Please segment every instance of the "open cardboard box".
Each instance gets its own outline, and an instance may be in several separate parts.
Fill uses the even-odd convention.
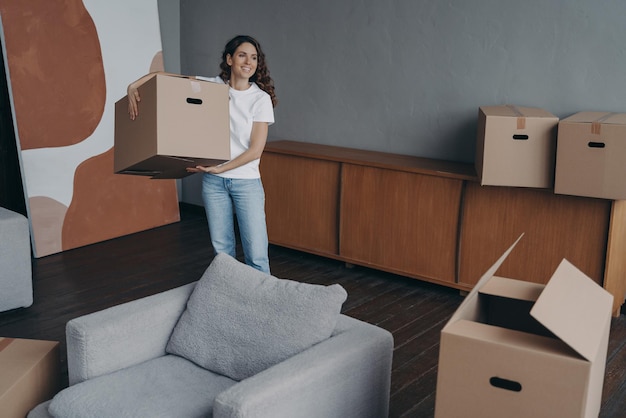
[[[435,417],[508,417],[597,417],[600,411],[612,307],[612,296],[564,259],[546,285],[493,276],[499,267],[519,241],[520,237],[483,276],[442,330],[441,335]]]
[[[115,173],[147,176],[157,179],[181,178],[193,174],[186,171],[187,167],[218,165],[230,159],[230,129],[228,85],[178,76],[155,74],[138,88],[141,99],[138,117],[134,120],[130,119],[128,113],[128,99],[127,95],[115,103],[115,126],[114,169]]]

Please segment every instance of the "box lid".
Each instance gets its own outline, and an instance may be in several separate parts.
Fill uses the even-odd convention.
[[[495,106],[480,106],[480,110],[487,116],[507,117],[521,117],[544,118],[558,119],[555,115],[548,111],[540,108],[526,107],[511,105],[497,105]]]
[[[560,264],[534,305],[530,312],[533,317],[582,356],[590,361],[595,359],[602,343],[607,324],[611,317],[613,296],[588,277],[568,261],[564,259]]]
[[[562,122],[569,123],[587,123],[610,124],[626,124],[626,113],[601,112],[593,111],[586,111],[582,112],[579,112],[568,117],[562,120]]]

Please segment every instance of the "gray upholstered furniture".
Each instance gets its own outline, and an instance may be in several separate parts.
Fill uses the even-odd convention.
[[[219,254],[198,282],[71,320],[66,329],[70,386],[31,412],[29,418],[58,416],[87,418],[124,417],[272,417],[350,418],[386,417],[388,413],[393,337],[385,330],[341,314],[340,309],[346,297],[345,290],[338,285],[320,286],[278,279],[250,268],[225,255]]]
[[[18,308],[31,306],[33,302],[33,291],[29,226],[27,218],[20,214],[7,209],[0,207],[0,312]]]

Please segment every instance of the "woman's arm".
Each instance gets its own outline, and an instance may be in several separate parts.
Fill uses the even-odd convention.
[[[204,166],[188,167],[187,172],[201,172],[215,174],[220,174],[238,167],[261,157],[263,151],[267,140],[268,132],[268,122],[254,122],[252,128],[250,146],[247,150],[234,159],[220,165],[208,167]]]
[[[179,76],[181,75],[161,71],[157,71],[145,75],[130,84],[127,89],[128,103],[128,112],[130,116],[131,120],[135,120],[138,114],[138,105],[141,100],[138,90],[139,87],[149,79],[156,74],[162,75],[175,76]]]

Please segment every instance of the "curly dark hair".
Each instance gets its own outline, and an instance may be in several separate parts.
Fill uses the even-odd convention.
[[[227,83],[230,78],[231,70],[227,63],[227,55],[233,56],[237,48],[244,43],[250,43],[256,48],[257,54],[257,69],[255,73],[249,80],[254,82],[264,91],[270,96],[274,108],[278,103],[275,92],[274,83],[269,73],[265,60],[265,56],[258,41],[251,36],[243,35],[239,35],[228,41],[222,54],[222,61],[220,64],[221,71],[220,76],[223,81]]]

